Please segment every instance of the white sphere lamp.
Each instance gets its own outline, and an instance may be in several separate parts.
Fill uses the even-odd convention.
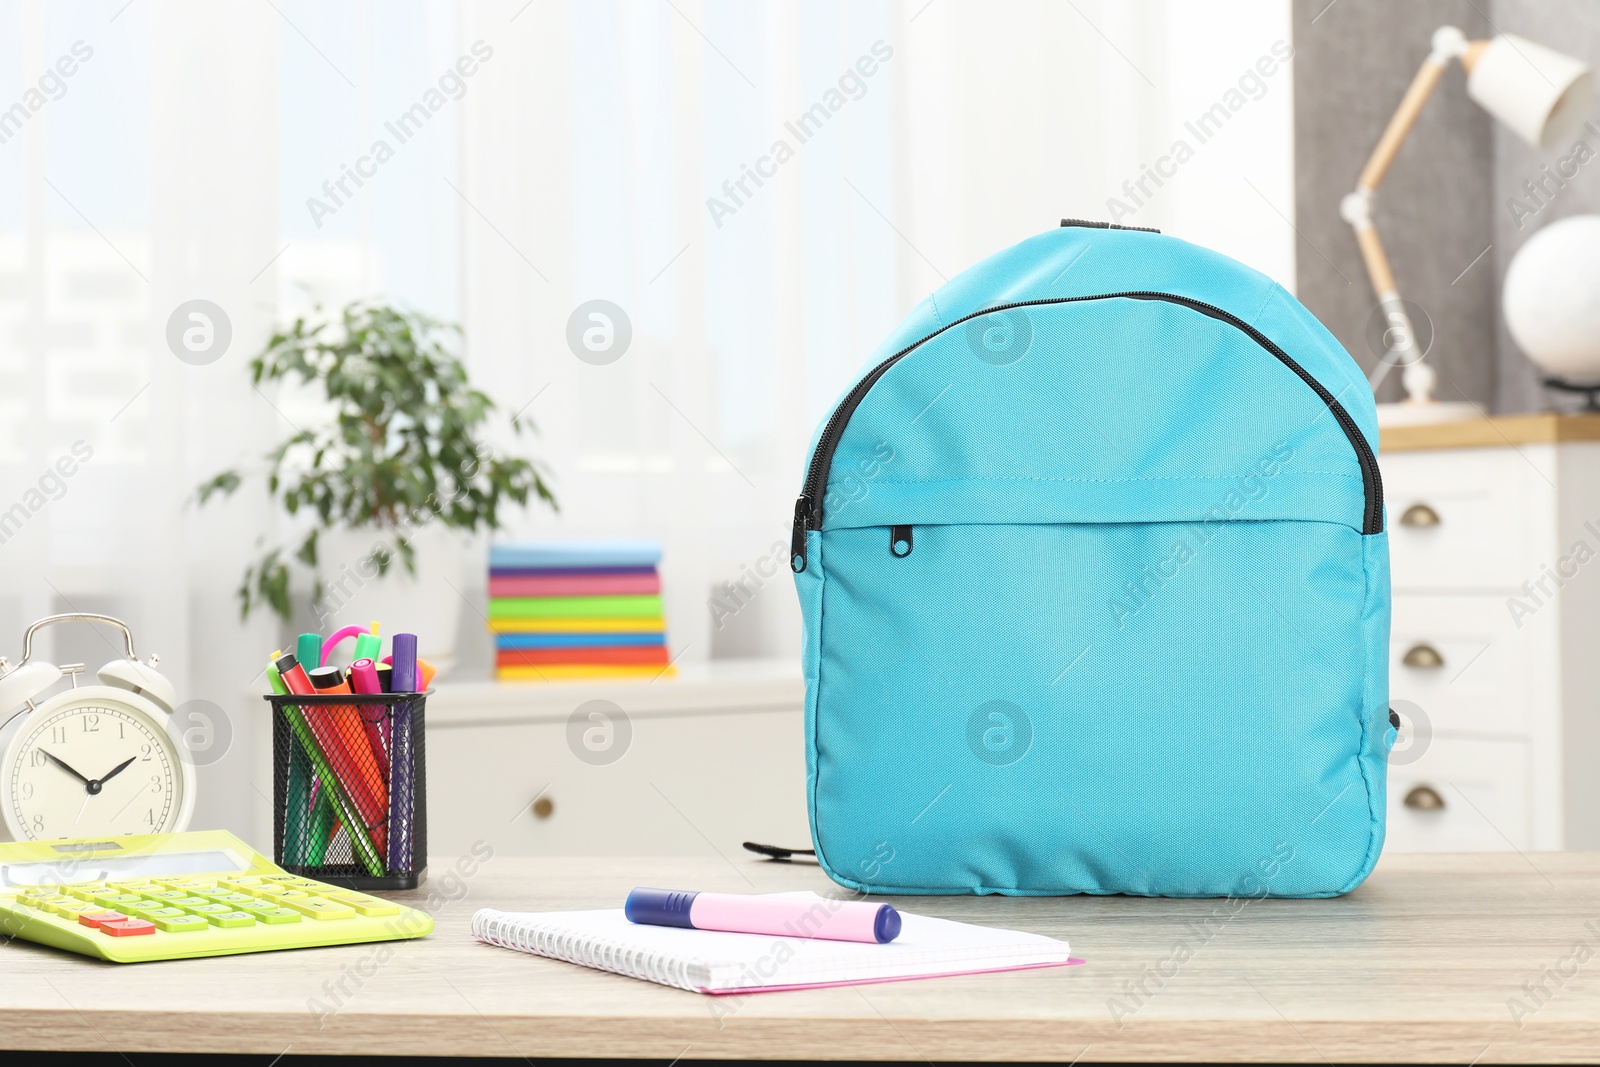
[[[1543,381],[1549,387],[1587,394],[1586,411],[1600,411],[1595,395],[1600,394],[1600,215],[1580,215],[1557,221],[1534,234],[1516,253],[1507,271],[1503,293],[1503,310],[1509,334],[1527,358],[1543,372]]]

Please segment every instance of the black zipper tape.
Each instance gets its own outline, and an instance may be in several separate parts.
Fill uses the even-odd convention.
[[[1334,416],[1355,451],[1361,470],[1365,500],[1362,534],[1369,535],[1383,532],[1383,505],[1381,477],[1374,452],[1349,413],[1318,380],[1254,326],[1213,305],[1179,295],[1149,291],[1130,291],[1023,301],[982,309],[956,320],[923,337],[880,362],[861,378],[829,416],[814,452],[796,508],[791,545],[791,567],[797,574],[805,570],[807,559],[805,532],[823,527],[823,498],[832,459],[852,414],[879,379],[900,360],[931,339],[974,318],[1012,309],[1112,299],[1133,299],[1163,302],[1183,306],[1231,326],[1244,333],[1302,379],[1319,397]]]

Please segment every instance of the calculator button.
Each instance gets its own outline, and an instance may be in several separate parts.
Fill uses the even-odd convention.
[[[305,915],[321,920],[332,920],[353,918],[356,914],[353,908],[333,901],[306,896],[299,898],[280,898],[283,906],[300,912]]]
[[[190,895],[187,891],[169,889],[146,893],[145,896],[150,898],[170,901],[186,897]]]
[[[52,904],[45,906],[44,910],[59,917],[74,921],[85,911],[97,910],[97,906],[80,901],[71,901]]]
[[[208,913],[205,917],[209,923],[220,928],[229,929],[253,926],[256,920],[254,916],[241,911],[228,911],[219,913]]]
[[[164,908],[166,902],[142,899],[138,902],[122,905],[121,910],[131,916],[141,918],[148,918],[149,913]]]
[[[192,914],[208,916],[230,912],[234,909],[226,905],[209,902],[192,906],[184,905],[184,910]]]
[[[129,917],[119,912],[111,911],[95,911],[93,912],[84,912],[78,916],[78,920],[82,925],[97,928],[105,923],[126,921]]]
[[[262,885],[262,879],[257,876],[244,876],[242,877],[232,877],[219,880],[221,884],[242,887],[252,887]]]
[[[252,892],[261,897],[280,897],[285,894],[291,892],[288,888],[276,885],[270,885],[265,884],[253,888]]]
[[[59,895],[59,889],[53,887],[32,887],[22,890],[19,895],[22,897],[50,897]]]
[[[152,922],[140,919],[129,919],[123,921],[102,923],[100,929],[103,934],[118,937],[154,934],[156,927]]]
[[[211,928],[209,923],[203,917],[194,915],[180,914],[181,915],[157,917],[151,920],[157,928],[165,932],[172,933],[194,932]]]
[[[237,906],[255,900],[252,896],[239,892],[214,892],[203,894],[210,900],[215,903]]]
[[[73,887],[68,887],[63,890],[65,894],[74,898],[87,902],[93,901],[96,893],[102,891],[94,891]]]
[[[167,900],[167,904],[171,906],[189,909],[211,904],[212,902],[203,897],[195,896],[186,896]]]
[[[117,908],[124,904],[135,903],[143,898],[136,894],[124,893],[102,893],[93,897],[94,902],[106,908]]]
[[[153,880],[169,889],[198,890],[213,888],[216,884],[214,880],[198,878],[165,878]]]
[[[161,908],[149,909],[142,912],[140,917],[147,919],[171,918],[188,914],[180,909],[175,907],[159,907]]]
[[[278,907],[272,907],[262,910],[258,910],[251,912],[260,923],[272,925],[300,922],[303,916],[297,911],[291,909]]]
[[[328,893],[330,899],[353,908],[362,916],[383,916],[399,914],[399,906],[389,901],[359,893]]]

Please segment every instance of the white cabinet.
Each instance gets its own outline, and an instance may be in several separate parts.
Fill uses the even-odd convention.
[[[488,683],[441,686],[426,707],[429,853],[439,857],[464,853],[480,838],[505,855],[722,855],[741,862],[743,840],[810,848],[804,789],[803,688],[796,660],[779,663],[717,663],[685,668],[680,677],[656,682],[503,685]]]
[[[1527,742],[1522,740],[1473,740],[1451,736],[1436,736],[1417,764],[1392,766],[1389,775],[1390,803],[1387,848],[1406,851],[1471,851],[1533,848]]]
[[[1417,739],[1410,753],[1402,749],[1390,765],[1388,849],[1402,851],[1600,848],[1600,777],[1593,769],[1600,754],[1600,416],[1534,415],[1443,426],[1385,430],[1380,457],[1389,521],[1393,599],[1390,663],[1390,698]]]

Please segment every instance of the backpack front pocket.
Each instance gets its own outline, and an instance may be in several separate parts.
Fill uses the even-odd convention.
[[[1381,839],[1381,790],[1371,762],[1381,743],[1369,680],[1365,538],[1339,522],[1281,521],[979,524],[921,523],[826,530],[817,541],[826,568],[820,591],[810,745],[813,826],[819,857],[837,880],[877,891],[1046,893],[1111,892],[1170,895],[1332,895],[1364,875]]]

